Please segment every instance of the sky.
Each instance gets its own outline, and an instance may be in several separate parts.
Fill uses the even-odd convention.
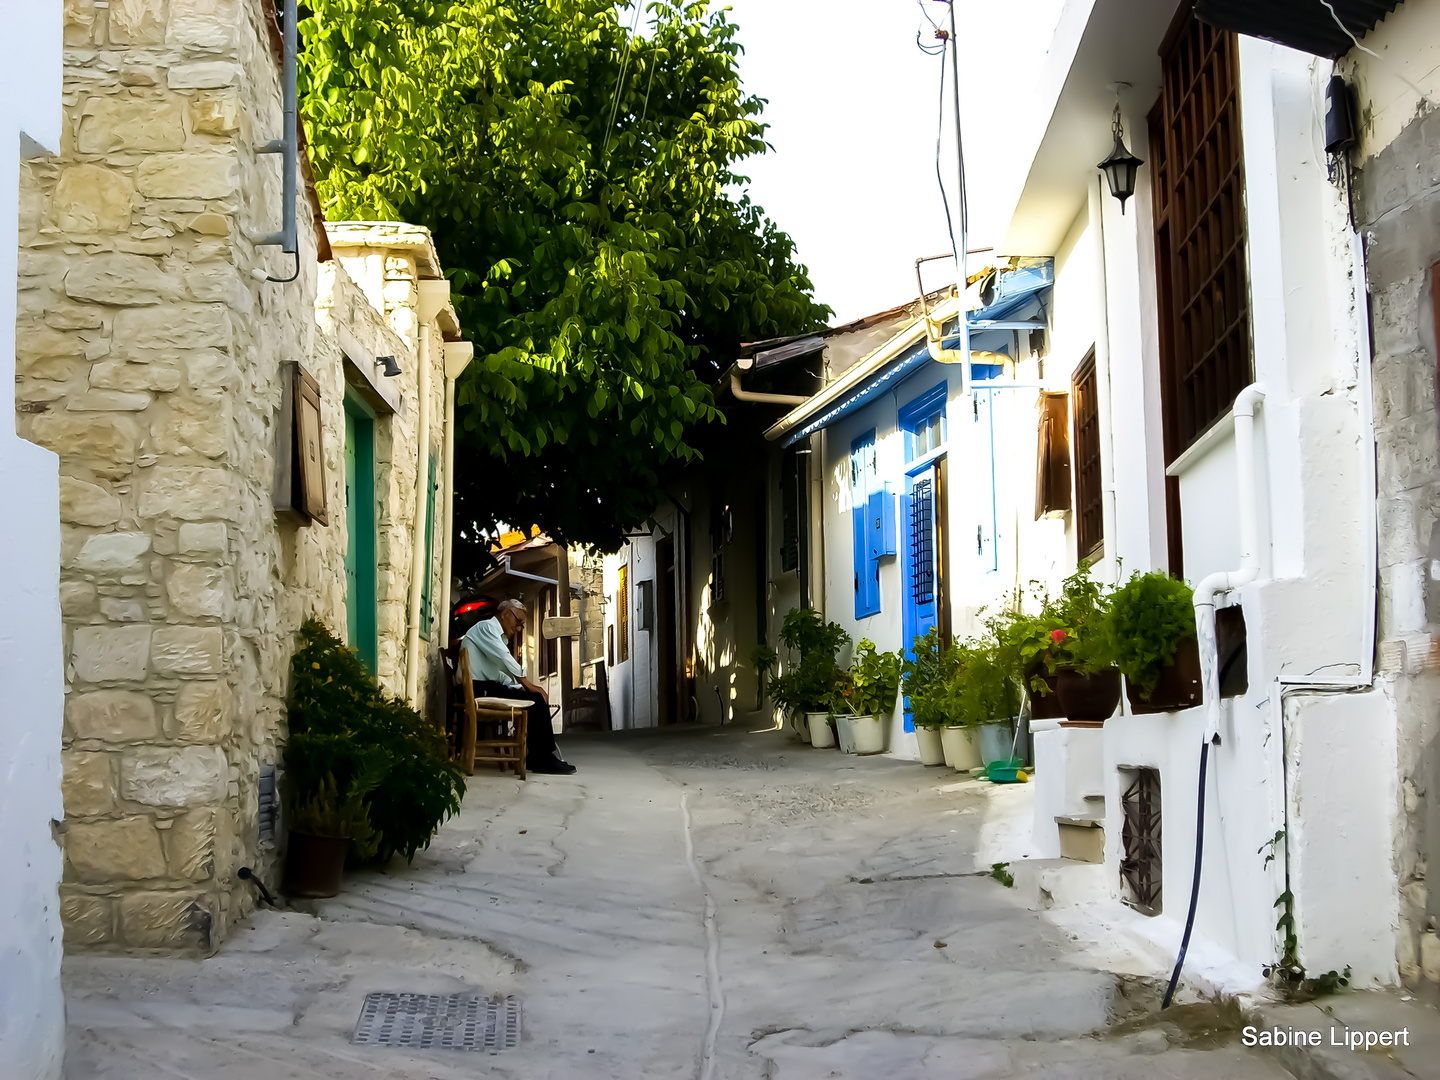
[[[933,32],[919,5],[938,23],[948,18],[946,4],[932,0],[834,0],[821,4],[790,0],[727,0],[745,50],[739,68],[747,90],[769,100],[763,115],[774,151],[743,163],[753,197],[796,242],[800,261],[808,265],[818,300],[834,308],[832,325],[876,312],[916,297],[914,259],[952,249],[936,175],[935,155],[942,59],[922,54],[916,43],[917,29],[933,44]],[[991,87],[1002,86],[1007,111],[1026,90],[1005,72],[1017,56],[1043,55],[1061,0],[1015,0],[987,8],[973,0],[960,0],[963,117],[966,146],[991,150],[990,161],[972,156],[966,166],[975,226],[969,247],[990,246],[1004,225],[997,197],[993,148],[1004,141]],[[956,162],[947,59],[942,169],[954,214]],[[926,269],[925,287],[933,290],[955,279],[954,262],[935,262]]]

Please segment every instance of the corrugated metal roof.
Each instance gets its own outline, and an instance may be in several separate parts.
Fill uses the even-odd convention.
[[[1399,5],[1400,0],[1194,0],[1193,9],[1196,16],[1212,26],[1272,41],[1320,56],[1337,58],[1354,48],[1354,38],[1362,38]]]

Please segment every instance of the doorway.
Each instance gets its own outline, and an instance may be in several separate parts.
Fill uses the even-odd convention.
[[[376,614],[376,521],[374,489],[374,418],[365,405],[347,391],[344,404],[345,424],[345,490],[347,541],[345,564],[347,593],[346,600],[348,642],[373,675],[377,675],[378,649]]]
[[[677,614],[676,607],[677,581],[674,537],[667,537],[656,545],[658,571],[657,592],[658,616],[657,620],[659,723],[663,725],[676,723],[681,714],[678,701],[679,684],[676,661]]]

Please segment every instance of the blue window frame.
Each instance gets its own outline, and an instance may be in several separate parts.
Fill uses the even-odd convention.
[[[853,562],[854,566],[855,618],[864,618],[880,612],[879,563],[880,554],[873,535],[874,527],[871,509],[871,496],[882,491],[877,482],[876,431],[872,429],[852,442],[850,462],[851,474]]]
[[[897,421],[904,433],[905,460],[907,464],[934,453],[945,444],[947,432],[945,414],[947,384],[942,382],[926,391],[900,409]]]
[[[945,505],[943,452],[948,432],[945,414],[948,395],[948,384],[941,382],[914,398],[899,410],[897,421],[904,435],[904,447],[907,470],[899,513],[903,536],[899,546],[903,562],[902,593],[902,635],[906,655],[913,655],[913,640],[939,624],[942,605],[944,544],[942,513]],[[909,701],[906,697],[904,724],[906,731],[914,730]]]

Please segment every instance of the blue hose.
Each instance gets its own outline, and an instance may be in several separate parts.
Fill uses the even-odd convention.
[[[1201,880],[1205,811],[1205,795],[1209,740],[1203,740],[1200,760],[1194,871],[1188,912],[1181,944],[1173,972],[1161,1006],[1162,1010],[1170,1006],[1178,983],[1190,942],[1196,911]]]

